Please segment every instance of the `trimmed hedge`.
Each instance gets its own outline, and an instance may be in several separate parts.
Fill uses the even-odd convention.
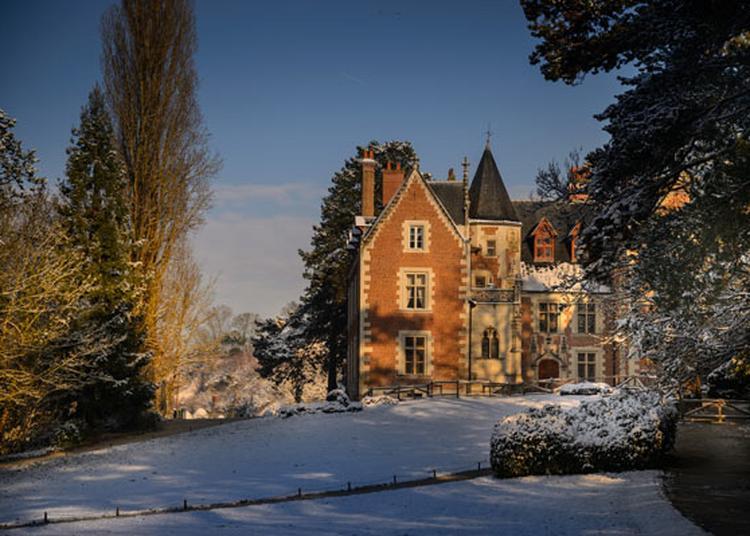
[[[495,426],[491,441],[491,462],[494,472],[500,477],[513,477],[529,475],[566,474],[643,469],[658,466],[664,456],[674,445],[678,415],[674,404],[663,400],[658,393],[647,391],[633,392],[617,391],[613,395],[582,402],[578,407],[564,409],[558,405],[551,405],[503,418]]]

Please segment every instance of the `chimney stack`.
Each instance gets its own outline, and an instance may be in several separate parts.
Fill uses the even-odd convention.
[[[361,208],[362,216],[366,218],[370,218],[374,217],[375,209],[374,204],[375,170],[376,162],[374,159],[374,151],[365,148],[361,161],[362,169],[362,191]]]
[[[394,167],[393,163],[389,161],[383,171],[382,180],[382,203],[384,207],[389,202],[401,185],[404,179],[404,172],[401,167],[401,164],[397,162]]]

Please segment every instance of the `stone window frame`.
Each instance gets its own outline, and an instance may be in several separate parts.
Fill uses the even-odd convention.
[[[485,243],[485,256],[487,257],[494,258],[498,258],[497,241],[496,237],[492,239],[487,239]],[[490,243],[492,243],[492,248],[490,248]]]
[[[585,334],[594,335],[599,332],[598,325],[599,308],[595,302],[591,301],[584,301],[576,303],[576,332],[580,334]],[[584,329],[581,331],[581,322],[582,318],[584,323]],[[593,323],[593,329],[591,329],[592,321]]]
[[[495,288],[495,279],[491,271],[482,269],[477,270],[472,270],[471,283],[471,288],[476,289]],[[481,287],[476,284],[477,277],[482,277],[485,281],[485,286]]]
[[[574,372],[576,381],[597,381],[599,372],[602,366],[602,354],[603,352],[601,348],[593,347],[576,347],[572,350],[575,356],[575,365]],[[587,374],[582,378],[579,374],[579,365],[582,363],[578,360],[580,355],[593,355],[593,363],[586,361],[586,365],[593,365],[594,369],[593,379],[589,380]]]
[[[432,306],[434,295],[434,274],[432,268],[422,267],[404,267],[399,269],[398,280],[398,300],[399,308],[402,312],[415,313],[428,313],[432,312]],[[426,275],[425,298],[425,307],[418,309],[408,307],[407,276],[413,274]]]
[[[428,253],[430,250],[430,222],[426,220],[405,220],[402,225],[402,244],[404,252],[413,253]],[[414,227],[422,227],[423,231],[423,248],[415,248],[411,247],[411,229]]]
[[[552,301],[541,301],[536,304],[537,314],[536,316],[538,331],[544,334],[557,334],[563,332],[561,314],[564,306],[561,303]],[[542,322],[543,314],[545,319],[547,329],[542,329]],[[555,319],[555,330],[551,329],[553,315]]]
[[[427,330],[399,330],[397,339],[396,372],[398,376],[405,377],[426,377],[431,375],[433,366],[432,360],[433,352],[433,339],[431,331]],[[421,374],[411,373],[407,373],[405,369],[406,363],[406,337],[425,337],[425,371]]]
[[[499,348],[499,338],[497,329],[493,326],[488,326],[483,332],[482,336],[481,349],[480,355],[482,359],[490,359],[497,360],[501,359]]]

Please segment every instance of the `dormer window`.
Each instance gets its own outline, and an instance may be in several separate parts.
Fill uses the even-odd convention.
[[[557,234],[550,222],[544,217],[537,225],[532,233],[533,239],[534,263],[553,263],[555,260],[554,251],[555,253],[555,243]]]
[[[554,262],[553,241],[553,237],[549,234],[541,233],[535,237],[535,262]]]

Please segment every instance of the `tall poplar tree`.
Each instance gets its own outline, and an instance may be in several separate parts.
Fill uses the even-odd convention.
[[[149,349],[154,353],[150,376],[162,387],[166,378],[158,377],[158,371],[166,368],[162,362],[173,341],[163,340],[160,334],[174,331],[159,324],[164,282],[173,259],[188,233],[200,225],[211,198],[210,180],[218,170],[221,161],[208,148],[208,135],[203,125],[197,98],[198,79],[194,57],[197,47],[194,11],[190,0],[121,0],[120,4],[112,7],[105,13],[102,23],[102,64],[106,99],[114,124],[118,150],[122,156],[128,183],[130,217],[134,247],[131,257],[145,278],[144,315]]]
[[[95,326],[110,343],[89,356],[93,382],[75,395],[79,413],[91,425],[107,424],[114,427],[128,426],[149,407],[153,392],[152,386],[143,377],[143,369],[148,364],[143,319],[137,308],[140,286],[129,258],[133,246],[127,198],[127,179],[122,161],[116,148],[112,124],[106,109],[102,93],[97,85],[90,93],[87,104],[82,109],[79,127],[73,130],[72,146],[68,150],[66,177],[60,184],[61,201],[59,211],[71,243],[84,260],[83,275],[94,284],[87,297],[91,308],[79,322]]]

